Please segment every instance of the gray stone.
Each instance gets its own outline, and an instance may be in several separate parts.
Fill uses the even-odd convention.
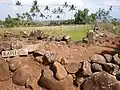
[[[82,69],[82,73],[84,76],[88,76],[92,75],[91,66],[91,64],[86,60],[84,60]]]
[[[100,64],[94,63],[92,65],[92,71],[94,72],[98,72],[102,71],[102,66]]]
[[[43,57],[43,61],[44,65],[48,65],[55,62],[57,59],[56,54],[55,53],[51,51],[47,51],[45,55]]]
[[[90,78],[88,78],[82,86],[82,90],[120,90],[120,84],[116,79],[116,77],[111,75],[111,74],[104,72],[98,72],[94,73]]]
[[[120,64],[120,59],[118,54],[116,54],[112,57],[114,58],[114,62],[117,64]]]
[[[113,59],[112,55],[108,54],[104,54],[104,56],[107,62],[109,63],[113,61]]]
[[[34,59],[38,62],[41,63],[43,63],[43,59],[42,58],[44,57],[40,56],[38,56]]]
[[[18,40],[13,41],[11,43],[12,49],[20,49],[24,47],[22,46],[24,46],[22,41]]]
[[[101,55],[97,54],[93,54],[91,58],[90,56],[90,59],[92,63],[105,64],[106,62],[105,58]]]
[[[74,81],[76,86],[79,87],[84,83],[85,79],[86,78],[80,77],[76,77],[75,81]]]
[[[118,73],[119,67],[119,66],[115,64],[111,63],[107,63],[103,65],[103,69],[107,72],[111,74],[116,75],[117,71]]]

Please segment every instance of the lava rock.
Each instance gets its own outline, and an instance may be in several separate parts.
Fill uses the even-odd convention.
[[[92,65],[92,71],[94,72],[98,72],[103,71],[102,68],[102,66],[100,64],[94,63]]]
[[[84,83],[85,79],[84,77],[76,77],[75,81],[74,82],[77,87],[79,87]]]
[[[11,72],[12,71],[13,71],[20,67],[22,64],[22,59],[24,59],[18,56],[15,57],[10,59],[9,63],[8,61]]]
[[[11,76],[10,74],[9,67],[8,63],[2,59],[0,59],[0,82],[9,80]]]
[[[83,76],[88,76],[92,75],[91,66],[91,64],[86,60],[85,59],[83,63],[82,72]]]
[[[43,59],[42,58],[44,57],[40,56],[36,56],[38,57],[35,57],[35,60],[40,63],[43,63]]]
[[[117,64],[120,64],[120,59],[118,54],[116,54],[112,57],[114,58],[114,62]]]
[[[11,42],[12,49],[19,49],[23,48],[23,42],[19,40],[16,40]]]
[[[48,90],[74,90],[73,87],[73,79],[71,75],[69,75],[65,78],[67,79],[61,80],[59,81],[54,78],[53,75],[52,71],[48,70],[44,70],[42,73],[42,74],[38,82],[38,86],[39,85],[44,88]]]
[[[45,55],[43,57],[43,61],[44,65],[48,65],[55,62],[57,59],[56,54],[50,51],[47,51]]]
[[[31,68],[27,65],[25,65],[21,67],[13,73],[12,79],[13,83],[18,85],[21,86],[25,86],[27,81],[28,80],[29,80],[30,75],[31,77]]]
[[[104,54],[104,56],[106,60],[108,63],[113,62],[113,58],[112,55],[108,54]]]
[[[24,38],[28,38],[29,36],[29,34],[25,31],[20,31],[20,36]]]
[[[71,62],[73,63],[68,63],[65,67],[68,73],[73,74],[75,74],[82,66],[82,64],[81,63],[77,63]]]
[[[92,63],[105,64],[106,62],[105,58],[101,55],[97,54],[93,54],[91,58],[90,56],[90,59]]]
[[[60,62],[63,66],[64,65],[68,64],[68,62],[66,58],[62,58]]]
[[[120,83],[117,81],[115,76],[113,76],[110,74],[106,72],[98,72],[94,73],[90,78],[88,78],[82,86],[82,90],[120,90]]]
[[[119,67],[119,66],[115,64],[111,63],[107,63],[103,65],[103,70],[111,74],[116,75],[117,71],[118,73]]]
[[[54,62],[53,67],[52,66],[56,79],[58,80],[62,80],[66,78],[67,76],[67,72],[63,66],[58,62]]]

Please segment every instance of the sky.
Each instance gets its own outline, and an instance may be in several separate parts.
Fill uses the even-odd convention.
[[[44,11],[44,7],[47,5],[52,9],[56,7],[57,6],[63,5],[66,2],[70,5],[74,4],[77,8],[77,9],[81,9],[84,10],[82,9],[87,8],[91,11],[89,12],[92,13],[96,12],[99,8],[103,8],[108,9],[112,4],[113,8],[113,11],[111,13],[112,16],[118,18],[120,18],[120,0],[37,0],[39,4],[39,6],[41,9],[41,11]],[[24,12],[29,11],[30,8],[32,4],[33,0],[18,0],[22,3],[22,7],[16,7],[15,4],[17,0],[0,0],[0,20],[4,20],[5,16],[6,18],[8,14],[9,14],[14,17],[15,17],[17,12],[21,13],[22,14]],[[66,17],[64,18],[68,19],[70,18],[72,13],[71,12],[67,12]]]

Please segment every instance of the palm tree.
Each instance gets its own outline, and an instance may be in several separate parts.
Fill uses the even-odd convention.
[[[72,23],[73,11],[76,10],[76,7],[72,4],[70,7],[69,11],[72,11],[71,19],[71,23]]]
[[[65,2],[63,6],[64,9],[65,7],[65,11],[63,17],[63,21],[65,18],[65,17],[68,6],[67,2]]]
[[[49,17],[48,13],[50,10],[48,6],[45,6],[44,11],[47,11],[46,19],[48,22]],[[47,24],[47,23],[46,22],[46,24]]]
[[[41,12],[40,16],[42,19],[42,21],[45,16],[43,13],[42,13]]]
[[[16,4],[16,6],[20,7],[19,8],[19,10],[22,5],[20,1],[17,1]],[[20,12],[19,11],[19,13],[20,13]]]
[[[39,6],[37,0],[34,0],[33,3],[33,4],[30,10],[30,13],[35,13],[36,15],[35,14],[36,18],[36,22],[37,20],[37,14],[41,13],[40,12]]]
[[[16,13],[18,19],[22,18],[21,17],[19,13]]]
[[[10,20],[11,17],[8,13],[8,17]]]

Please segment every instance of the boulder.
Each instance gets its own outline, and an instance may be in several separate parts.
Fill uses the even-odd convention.
[[[43,71],[41,76],[38,82],[38,86],[39,85],[44,88],[48,90],[74,90],[73,87],[73,79],[71,75],[68,75],[66,78],[66,79],[59,81],[54,78],[53,75],[52,71],[49,69],[47,70],[45,70]]]
[[[83,63],[82,72],[83,76],[88,76],[92,75],[91,66],[91,64],[86,60],[84,60]]]
[[[90,58],[90,59],[92,63],[105,64],[106,62],[105,58],[101,55],[97,54],[93,54]]]
[[[54,73],[54,74],[57,80],[62,80],[66,78],[67,76],[67,72],[63,66],[58,62],[54,62],[53,67],[52,66]]]
[[[23,42],[19,40],[16,40],[11,42],[12,49],[19,49],[23,48]]]
[[[7,32],[4,33],[4,37],[13,37],[14,35],[13,36],[12,32],[5,31]]]
[[[3,41],[5,42],[1,42],[0,45],[0,50],[2,51],[3,50],[7,51],[11,49],[11,45],[9,41]]]
[[[20,36],[24,38],[28,38],[29,34],[25,31],[20,31]]]
[[[116,54],[112,57],[114,58],[114,61],[116,64],[120,64],[120,61],[119,54]]]
[[[62,40],[65,41],[67,41],[71,39],[70,36],[64,35]]]
[[[37,39],[38,37],[40,39],[43,33],[42,31],[38,30],[34,31],[32,31],[29,36],[31,38],[32,37]]]
[[[100,64],[94,63],[92,65],[92,71],[94,72],[98,72],[102,71],[102,66]]]
[[[42,50],[38,50],[34,51],[34,56],[44,56],[46,52],[45,50],[41,49]]]
[[[75,81],[74,82],[77,87],[79,87],[84,83],[85,79],[84,77],[76,77]]]
[[[31,77],[31,69],[28,65],[24,65],[22,66],[13,73],[12,79],[13,83],[18,85],[21,86],[25,86],[27,81],[28,80],[29,80],[30,75]]]
[[[22,64],[22,58],[18,56],[17,56],[13,58],[12,58],[8,61],[10,70],[13,71],[19,68]]]
[[[44,57],[40,56],[36,56],[38,57],[35,57],[35,60],[40,63],[43,63],[43,59],[42,58]]]
[[[81,63],[77,63],[71,62],[73,63],[68,63],[65,67],[67,72],[71,74],[75,74],[82,66],[82,64]]]
[[[0,83],[2,81],[6,81],[10,79],[11,75],[10,76],[9,66],[7,62],[0,58]]]
[[[66,58],[62,58],[60,62],[63,66],[64,65],[68,64],[68,62]]]
[[[64,36],[60,35],[56,37],[55,40],[56,41],[62,41],[63,37]]]
[[[112,55],[108,54],[104,54],[104,56],[106,60],[108,63],[113,62],[113,58]]]
[[[90,78],[88,78],[82,86],[82,90],[120,90],[120,83],[117,81],[115,76],[113,76],[110,74],[106,72],[98,72],[94,73]]]
[[[115,64],[111,63],[107,63],[103,65],[103,70],[111,74],[116,75],[117,71],[118,73],[119,67],[119,66]]]
[[[51,51],[47,51],[43,57],[43,61],[44,65],[48,65],[55,62],[57,60],[56,53],[55,53]]]

